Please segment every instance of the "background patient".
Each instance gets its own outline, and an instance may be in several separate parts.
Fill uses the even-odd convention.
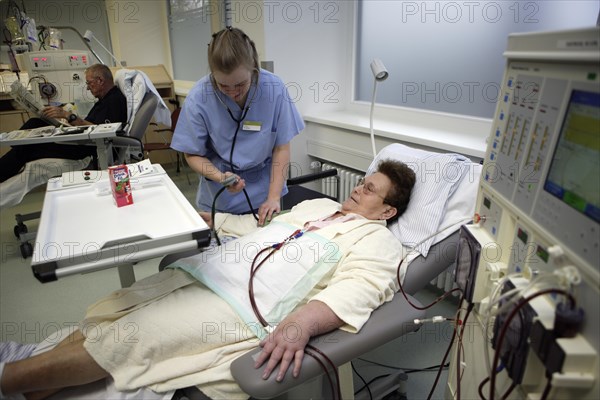
[[[107,66],[100,64],[95,64],[86,69],[85,73],[86,85],[93,96],[98,100],[84,119],[57,106],[48,106],[43,109],[44,117],[69,120],[69,124],[78,126],[99,124],[109,122],[127,123],[127,105],[125,97],[115,85],[111,71]],[[92,156],[96,153],[96,147],[84,145],[69,145],[53,143],[42,143],[44,144],[21,145],[12,147],[10,151],[0,158],[0,183],[18,174],[28,162],[44,158],[53,158],[77,160]],[[37,118],[31,118],[20,129],[31,129],[49,125],[44,120]]]
[[[306,345],[311,337],[339,328],[352,332],[359,331],[374,309],[391,299],[398,288],[395,280],[398,263],[407,251],[386,228],[386,221],[396,218],[406,210],[415,178],[413,171],[404,164],[394,161],[382,161],[377,171],[354,189],[350,197],[342,204],[324,199],[303,202],[275,220],[302,229],[311,229],[337,246],[341,256],[335,267],[320,280],[290,314],[285,317],[273,331],[260,341],[228,303],[181,269],[169,269],[138,282],[130,288],[120,290],[91,306],[84,324],[54,349],[40,355],[4,365],[0,388],[4,394],[28,393],[28,398],[42,398],[64,387],[85,384],[111,375],[118,390],[129,390],[147,386],[158,392],[195,385],[211,398],[248,398],[235,383],[229,371],[230,362],[259,344],[262,348],[255,367],[265,365],[263,378],[268,378],[274,371],[277,380],[282,380],[290,366],[293,377],[299,374]],[[217,214],[213,222],[204,214],[210,224],[214,223],[220,233],[240,236],[257,230],[256,223],[252,215]],[[268,275],[268,266],[259,273]],[[273,242],[282,241],[282,237],[274,237]]]

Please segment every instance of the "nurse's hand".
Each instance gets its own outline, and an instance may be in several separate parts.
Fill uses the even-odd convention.
[[[213,223],[211,215],[211,213],[209,212],[200,211],[199,214],[208,226],[210,228],[214,227],[213,226]]]
[[[241,178],[239,178],[238,182],[229,186],[227,189],[227,191],[233,194],[241,192],[245,187],[245,180]]]
[[[245,180],[236,175],[231,172],[225,172],[225,176],[221,183],[228,180],[229,179],[234,179],[230,177],[235,177],[235,181],[227,186],[227,191],[233,194],[241,192],[245,187]]]
[[[263,226],[266,221],[270,221],[274,215],[281,211],[280,204],[280,199],[268,199],[259,207],[258,214],[258,225]]]

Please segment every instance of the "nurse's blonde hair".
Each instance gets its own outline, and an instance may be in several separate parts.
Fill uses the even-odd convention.
[[[241,65],[247,68],[251,71],[259,72],[259,59],[254,42],[240,29],[231,27],[227,27],[213,35],[208,47],[208,61],[211,72],[218,71],[226,74],[230,74]]]

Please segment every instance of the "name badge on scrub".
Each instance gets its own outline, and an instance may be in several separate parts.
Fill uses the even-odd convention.
[[[260,121],[244,121],[242,127],[243,131],[251,131],[258,132],[261,130],[262,124]]]

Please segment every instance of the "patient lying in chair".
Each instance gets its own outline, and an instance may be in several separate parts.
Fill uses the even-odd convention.
[[[367,177],[342,205],[325,199],[302,202],[289,213],[278,216],[267,228],[257,228],[253,217],[218,214],[212,222],[207,214],[202,216],[223,235],[244,236],[218,248],[178,262],[168,269],[112,294],[91,306],[80,328],[47,353],[3,365],[0,390],[5,395],[26,393],[28,398],[43,398],[65,387],[86,384],[112,375],[118,390],[129,390],[146,386],[158,392],[194,385],[212,398],[247,398],[232,378],[229,367],[233,360],[258,345],[263,348],[255,367],[265,364],[263,379],[275,373],[278,380],[282,380],[290,366],[293,377],[299,374],[306,345],[311,337],[339,328],[355,332],[361,329],[373,310],[392,298],[398,287],[396,267],[406,251],[386,227],[386,221],[394,220],[406,210],[415,179],[415,173],[403,163],[386,160],[379,164],[377,172]],[[249,281],[249,272],[256,275],[255,281]],[[282,288],[291,280],[290,287]]]

